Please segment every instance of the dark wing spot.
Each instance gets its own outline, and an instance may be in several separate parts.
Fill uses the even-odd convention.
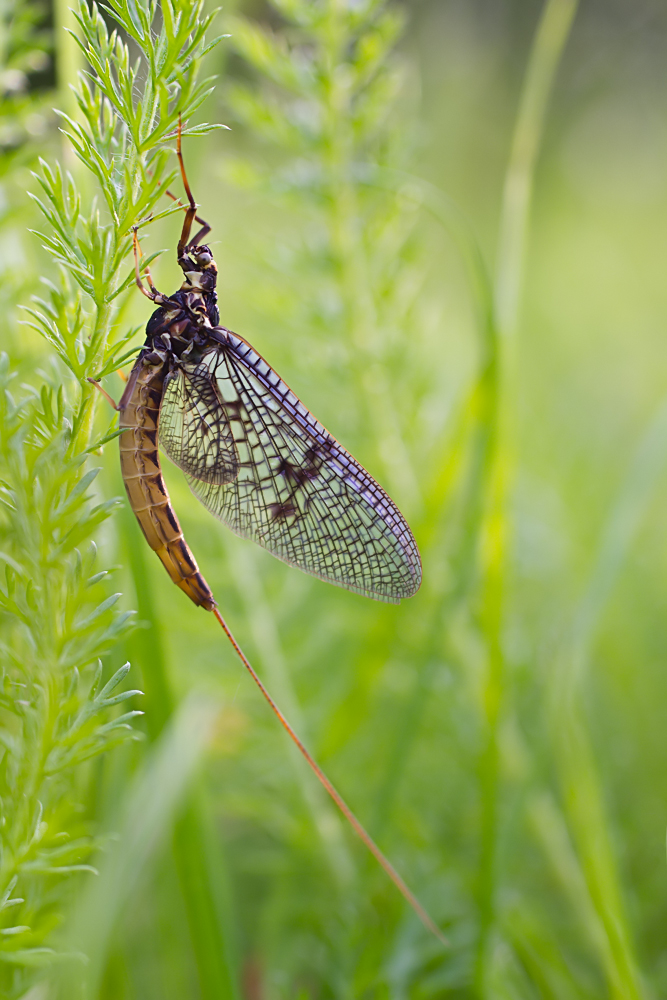
[[[236,420],[242,419],[242,415],[243,406],[241,400],[237,399],[232,400],[224,400],[222,404],[227,414],[229,420],[237,419]]]
[[[278,474],[284,477],[287,483],[297,488],[301,486],[307,479],[307,475],[305,471],[285,458],[281,458],[277,470]]]
[[[307,463],[304,467],[304,472],[306,473],[308,480],[313,480],[318,476],[325,458],[319,453],[315,445],[307,450],[305,458]]]
[[[304,457],[304,463],[300,466],[291,462],[287,458],[282,457],[277,468],[277,472],[285,478],[286,482],[296,488],[300,488],[317,477],[323,460],[315,448],[309,448]]]
[[[395,602],[416,592],[422,579],[418,549],[408,526],[393,502],[370,475],[335,441],[296,398],[262,358],[248,344],[222,328],[211,333],[211,341],[220,345],[204,356],[202,364],[217,383],[219,399],[232,429],[229,434],[237,451],[237,476],[220,484],[188,477],[194,493],[211,511],[239,535],[256,541],[279,558],[320,578],[380,600]]]
[[[269,514],[272,521],[284,521],[291,517],[298,517],[300,512],[292,500],[289,499],[281,503],[272,503],[268,505]]]

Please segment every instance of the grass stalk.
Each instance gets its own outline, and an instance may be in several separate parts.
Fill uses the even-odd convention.
[[[75,117],[77,113],[77,104],[73,89],[77,85],[79,71],[84,68],[81,52],[72,34],[76,30],[77,24],[73,9],[72,0],[54,0],[54,34],[58,99],[59,106],[68,116]],[[62,153],[69,168],[76,168],[78,164],[68,139],[63,136]]]
[[[196,962],[201,996],[235,1000],[240,996],[233,952],[234,935],[229,914],[229,904],[222,891],[227,881],[220,844],[214,841],[204,790],[197,781],[187,792],[183,806],[176,817],[172,839],[172,850],[188,921],[191,942]],[[135,631],[129,641],[130,652],[141,670],[146,698],[146,722],[151,743],[157,741],[173,716],[176,704],[169,678],[167,662],[161,637],[164,631],[155,606],[152,583],[146,562],[146,545],[131,511],[126,504],[118,520],[122,544],[133,581],[137,611],[143,627]]]
[[[541,145],[548,106],[554,81],[578,6],[578,0],[548,0],[544,5],[531,50],[520,95],[517,115],[511,143],[502,199],[495,284],[495,310],[498,327],[504,336],[515,337],[520,312],[526,246],[535,173]]]
[[[482,585],[480,621],[486,647],[486,665],[481,698],[485,745],[480,760],[481,824],[481,850],[479,876],[479,933],[475,963],[476,992],[481,998],[489,995],[494,933],[497,921],[497,857],[499,833],[500,775],[499,734],[507,685],[503,635],[510,535],[507,506],[511,486],[513,462],[512,409],[515,393],[514,368],[525,253],[535,171],[550,97],[556,73],[577,8],[576,0],[546,0],[533,42],[521,92],[504,185],[494,289],[494,320],[498,349],[490,354],[480,386],[481,426],[485,428],[488,477],[487,507],[482,532]]]
[[[114,825],[119,831],[118,840],[101,865],[99,879],[91,883],[81,898],[72,918],[67,939],[73,947],[88,957],[84,966],[80,962],[68,964],[63,971],[60,996],[67,999],[96,1000],[112,935],[123,910],[137,891],[168,830],[214,732],[220,706],[207,699],[191,697],[175,714],[134,779]],[[206,997],[227,997],[229,993],[206,993]]]
[[[578,853],[588,898],[586,905],[595,912],[600,929],[594,939],[599,962],[614,998],[629,997],[638,1000],[646,995],[633,942],[621,881],[609,832],[610,825],[599,771],[589,734],[582,702],[594,641],[610,596],[634,542],[646,510],[667,461],[667,404],[663,403],[642,436],[604,528],[588,582],[579,604],[569,644],[553,672],[550,702],[551,724],[566,815]]]

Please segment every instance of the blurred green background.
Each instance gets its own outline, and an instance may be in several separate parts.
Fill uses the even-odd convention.
[[[314,755],[450,939],[447,950],[428,935],[316,786],[214,623],[172,586],[127,513],[119,513],[99,541],[106,565],[118,565],[124,602],[147,624],[127,642],[126,656],[142,672],[147,732],[154,737],[168,713],[155,686],[163,670],[177,701],[194,688],[224,698],[224,709],[194,797],[204,839],[181,822],[181,848],[204,857],[216,934],[193,922],[168,839],[137,882],[114,933],[101,996],[147,1000],[236,996],[246,1000],[660,997],[667,991],[665,830],[667,825],[667,589],[667,337],[667,8],[657,0],[581,0],[553,84],[535,169],[516,322],[498,335],[502,360],[490,383],[482,379],[487,349],[477,316],[485,301],[471,284],[451,229],[450,199],[459,206],[494,277],[497,265],[506,173],[528,62],[544,5],[532,0],[421,0],[401,6],[406,22],[386,67],[396,74],[396,92],[373,129],[333,129],[351,163],[380,164],[379,173],[359,172],[338,200],[312,178],[332,150],[262,124],[242,94],[267,93],[290,121],[305,122],[314,107],[263,79],[228,8],[218,24],[233,34],[208,61],[220,81],[202,116],[233,127],[187,143],[184,154],[218,262],[221,321],[250,340],[329,429],[391,493],[412,525],[424,559],[423,589],[400,607],[384,606],[312,580],[231,535],[199,506],[174,467],[164,470],[186,536],[238,640]],[[6,301],[27,300],[31,275],[48,266],[27,230],[35,226],[25,150],[6,166],[0,262]],[[98,764],[96,813],[104,826],[146,749],[143,743]],[[35,334],[21,329],[7,336],[7,349],[25,373],[51,364]],[[62,153],[47,107],[58,101],[47,88],[29,143],[49,160]],[[238,3],[235,13],[289,38],[289,6]],[[144,252],[175,245],[180,222],[172,217],[143,232]],[[208,948],[218,962],[223,939],[229,984],[212,993],[203,974]],[[157,287],[169,292],[180,280],[171,250],[153,266]],[[122,493],[114,445],[105,450],[102,495]],[[151,306],[136,293],[131,320],[145,324]]]

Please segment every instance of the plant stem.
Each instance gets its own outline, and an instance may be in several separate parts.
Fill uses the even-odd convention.
[[[590,578],[580,601],[569,646],[565,649],[553,672],[550,710],[557,765],[568,822],[577,848],[585,886],[586,899],[578,904],[580,909],[587,908],[594,913],[599,931],[592,940],[613,997],[641,998],[644,992],[634,947],[618,869],[608,831],[610,826],[593,746],[589,737],[582,702],[583,687],[589,667],[591,650],[605,607],[635,538],[667,459],[667,403],[663,403],[649,424],[642,438],[603,530]]]
[[[72,8],[74,6],[70,0],[54,0],[54,17],[56,68],[58,91],[58,105],[69,117],[75,117],[78,111],[77,102],[71,87],[77,83],[78,71],[84,67],[80,49],[70,32],[76,30],[77,24]],[[77,176],[80,180],[83,171],[67,137],[62,135],[62,153],[64,162],[70,170],[75,169]]]
[[[497,858],[500,783],[499,762],[499,739],[506,682],[506,670],[502,637],[508,566],[509,528],[507,506],[513,470],[512,405],[514,398],[515,343],[519,318],[526,243],[534,178],[548,103],[556,73],[577,7],[577,0],[546,0],[535,36],[522,89],[506,175],[501,213],[498,259],[494,289],[494,309],[497,352],[491,351],[480,387],[481,403],[489,453],[487,508],[482,531],[482,598],[480,619],[486,646],[486,666],[482,694],[482,712],[485,728],[485,744],[480,761],[481,821],[481,849],[479,883],[479,934],[475,966],[475,986],[478,997],[488,996],[493,934],[497,920]]]
[[[172,843],[172,849],[188,920],[192,947],[195,954],[201,997],[219,1000],[237,1000],[240,996],[233,956],[233,933],[226,900],[221,897],[220,887],[226,882],[220,845],[213,842],[209,812],[202,787],[198,783],[188,793],[184,808],[175,821]],[[140,666],[144,680],[149,735],[152,742],[156,742],[172,718],[176,708],[161,637],[163,631],[153,600],[153,589],[146,561],[145,543],[130,508],[125,504],[120,517],[120,531],[134,584],[136,605],[139,617],[150,628],[137,630],[128,640],[135,662]]]
[[[360,154],[353,124],[353,93],[338,69],[345,61],[345,45],[349,41],[344,19],[346,12],[342,4],[333,1],[329,6],[328,26],[322,70],[326,80],[324,103],[325,128],[322,154],[327,182],[325,218],[337,284],[343,311],[347,341],[357,361],[352,370],[358,381],[359,397],[366,409],[392,494],[409,509],[418,511],[422,503],[419,486],[397,417],[394,394],[382,362],[382,331],[367,248],[364,239],[363,213],[359,195],[359,182],[353,178],[355,159]]]
[[[531,51],[521,92],[506,174],[502,202],[495,287],[495,305],[497,322],[502,335],[515,336],[519,316],[526,244],[535,172],[542,139],[547,108],[556,74],[578,6],[578,0],[546,0]]]

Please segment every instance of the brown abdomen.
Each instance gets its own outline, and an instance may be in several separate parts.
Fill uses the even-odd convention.
[[[196,605],[212,610],[216,605],[211,590],[203,577],[187,544],[170,500],[161,471],[158,449],[158,429],[160,404],[167,370],[166,365],[159,368],[144,365],[140,359],[133,370],[119,406],[120,446],[121,470],[130,504],[150,546],[157,554],[172,579]]]

